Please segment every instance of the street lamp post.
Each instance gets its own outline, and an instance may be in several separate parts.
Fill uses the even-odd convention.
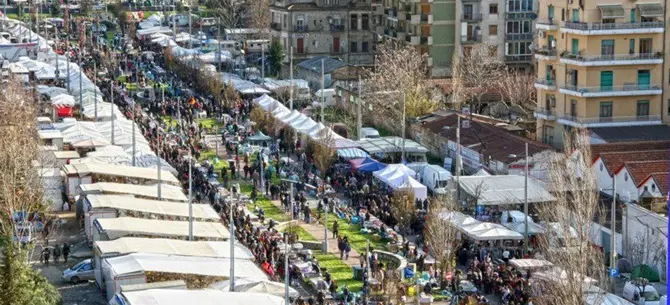
[[[529,162],[528,143],[525,143],[524,174],[524,233],[524,255],[528,253],[528,237],[529,233],[528,220],[528,186],[529,166]],[[514,154],[510,154],[510,157],[514,158],[519,157]]]

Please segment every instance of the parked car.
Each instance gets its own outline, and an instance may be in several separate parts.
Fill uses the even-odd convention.
[[[196,26],[199,27],[204,27],[213,26],[217,24],[216,19],[217,18],[201,18],[196,22]]]
[[[363,127],[361,130],[364,138],[379,138],[380,136],[379,132],[375,129],[370,127]]]
[[[91,259],[87,259],[64,271],[63,270],[62,278],[66,281],[73,283],[77,283],[82,281],[86,281],[95,279],[93,264]]]
[[[658,305],[662,303],[660,303],[661,297],[655,287],[648,283],[644,288],[636,286],[635,284],[630,281],[627,281],[624,286],[623,293],[623,298],[636,304],[641,305]]]

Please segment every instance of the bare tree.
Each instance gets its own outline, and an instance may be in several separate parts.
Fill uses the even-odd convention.
[[[452,101],[454,108],[458,109],[463,104],[469,101],[475,106],[474,112],[480,112],[482,107],[483,98],[486,93],[488,93],[497,79],[504,64],[499,56],[492,54],[492,46],[484,43],[474,45],[462,54],[455,54],[453,62],[454,70],[452,79],[453,83]]]
[[[241,0],[207,0],[206,3],[207,7],[213,10],[213,14],[217,17],[219,23],[226,29],[232,29],[240,27],[241,22],[245,4],[245,1]],[[254,0],[259,1],[261,0]]]
[[[399,228],[404,229],[408,228],[411,223],[414,216],[416,212],[415,197],[413,192],[411,188],[407,187],[408,188],[402,188],[395,190],[391,198],[390,203],[393,214],[398,223]]]
[[[518,105],[528,113],[532,113],[536,106],[535,97],[536,99],[536,90],[534,86],[535,80],[535,74],[517,71],[509,69],[504,69],[495,80],[495,87],[501,95],[504,101],[506,101],[513,105]]]
[[[458,204],[450,195],[438,196],[437,203],[430,210],[427,216],[427,224],[424,230],[424,234],[426,242],[430,250],[431,255],[435,258],[436,264],[442,275],[440,278],[444,278],[444,274],[452,271],[452,268],[455,264],[455,249],[457,248],[458,234],[458,230],[451,223],[444,219],[444,216],[449,216],[459,210]]]
[[[245,14],[248,18],[247,27],[254,29],[258,29],[260,31],[253,36],[258,39],[269,39],[271,34],[270,28],[271,24],[271,14],[269,8],[271,4],[272,0],[251,0],[247,1],[246,10],[246,14]]]
[[[603,253],[588,242],[593,238],[599,236],[599,231],[593,226],[594,220],[599,211],[599,192],[594,174],[590,169],[591,156],[588,132],[579,129],[573,135],[565,137],[565,155],[552,159],[550,172],[551,184],[562,186],[555,191],[556,202],[539,206],[540,217],[548,222],[548,233],[539,238],[539,248],[555,266],[554,273],[550,277],[538,279],[536,288],[541,290],[533,304],[555,304],[562,305],[585,304],[587,297],[590,304],[598,304],[597,300],[604,297],[604,291],[598,287],[606,283]]]
[[[427,68],[427,56],[419,53],[414,47],[392,42],[386,42],[378,47],[377,64],[375,71],[370,71],[363,85],[363,97],[367,103],[372,105],[375,116],[384,119],[376,123],[382,124],[389,129],[399,133],[401,126],[398,122],[402,119],[402,106],[403,92],[406,96],[405,109],[407,119],[435,111],[439,103],[432,98],[426,82]]]
[[[323,128],[319,134],[319,138],[313,143],[312,148],[312,158],[314,164],[321,174],[321,178],[325,178],[326,173],[334,161],[335,155],[336,150],[335,149],[336,145],[334,132],[329,128]]]

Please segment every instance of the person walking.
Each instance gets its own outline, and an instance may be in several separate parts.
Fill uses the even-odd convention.
[[[49,248],[44,248],[42,251],[42,256],[44,260],[44,264],[47,268],[49,266],[50,252]]]
[[[340,255],[340,260],[342,260],[344,256],[345,248],[344,239],[338,236],[337,239],[338,251],[339,249]]]
[[[61,256],[61,250],[59,245],[57,245],[54,247],[53,254],[54,260],[54,264],[58,264],[60,256]]]
[[[345,236],[343,241],[344,243],[345,260],[348,260],[351,249],[351,247],[347,236]]]
[[[70,246],[66,243],[64,243],[62,247],[62,253],[64,258],[64,262],[67,263],[69,254],[70,254]]]
[[[333,238],[336,238],[338,236],[339,230],[339,224],[337,220],[335,220],[333,224]]]

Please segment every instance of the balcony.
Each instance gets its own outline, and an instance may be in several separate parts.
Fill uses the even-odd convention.
[[[537,107],[534,113],[534,117],[541,119],[548,120],[556,120],[556,115],[554,111],[551,108]]]
[[[507,33],[509,34],[505,34],[505,40],[508,41],[516,41],[529,40],[533,40],[533,34],[531,33],[517,33],[511,34]]]
[[[421,42],[421,40],[419,36],[413,36],[413,34],[407,34],[409,35],[405,36],[405,41],[410,44],[413,45],[419,45]]]
[[[384,35],[386,36],[393,37],[397,37],[397,31],[394,29],[385,29],[384,31]]]
[[[563,22],[561,29],[561,33],[567,33],[583,35],[601,35],[624,34],[639,34],[662,33],[664,32],[664,22],[660,21],[656,21],[654,22],[636,22],[632,23],[628,22],[610,23],[593,23],[571,22]]]
[[[516,20],[527,19],[534,19],[538,16],[535,12],[529,11],[525,11],[523,12],[506,12],[506,19]]]
[[[278,31],[281,31],[282,28],[280,23],[274,22],[273,21],[270,25],[271,29]]]
[[[482,14],[480,13],[466,13],[468,14],[463,14],[461,17],[461,21],[464,22],[478,22],[482,20]]]
[[[601,117],[582,117],[567,115],[561,115],[558,119],[558,123],[574,127],[583,128],[610,127],[641,126],[658,125],[662,125],[661,115],[631,116]]]
[[[330,24],[330,31],[333,32],[341,32],[345,30],[345,25],[341,24]]]
[[[461,40],[462,44],[473,44],[481,42],[481,35],[466,35],[468,36],[463,36],[461,37],[462,41]]]
[[[557,88],[555,79],[540,78],[535,80],[534,87],[538,89],[551,90],[556,90]]]
[[[535,50],[535,58],[539,60],[545,60],[549,61],[556,60],[557,58],[557,50],[554,48],[550,48],[546,46],[544,46]]]
[[[533,55],[505,55],[504,62],[510,64],[521,64],[530,63],[532,60]]]
[[[559,28],[559,24],[554,18],[551,18],[547,19],[536,19],[535,24],[535,28],[538,30],[552,31],[560,29]]]
[[[306,25],[298,25],[294,26],[294,31],[297,32],[307,32],[308,30],[308,26]]]
[[[579,66],[609,66],[632,65],[638,65],[663,64],[663,53],[661,52],[642,54],[624,54],[602,55],[577,55],[564,52],[561,56],[560,62],[562,63]]]
[[[605,97],[628,96],[658,95],[662,94],[662,86],[659,84],[644,85],[630,84],[620,86],[610,86],[588,87],[583,87],[572,85],[563,85],[560,89],[560,93],[580,97]]]

